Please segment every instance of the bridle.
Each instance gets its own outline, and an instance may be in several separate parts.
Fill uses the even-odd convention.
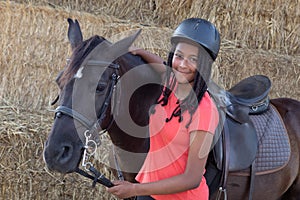
[[[81,175],[93,180],[93,188],[97,182],[106,186],[107,187],[111,187],[113,186],[112,182],[108,179],[96,169],[95,169],[93,165],[89,160],[95,153],[97,149],[100,139],[95,141],[94,138],[98,138],[107,131],[109,130],[114,121],[113,116],[110,117],[110,121],[106,128],[102,129],[101,125],[106,116],[106,114],[108,107],[111,102],[119,77],[118,72],[119,68],[120,68],[118,64],[107,62],[91,60],[86,64],[88,65],[107,66],[113,69],[113,71],[111,75],[111,79],[108,90],[108,94],[105,98],[103,103],[100,109],[100,116],[94,122],[89,120],[85,116],[73,109],[66,106],[58,106],[55,110],[55,117],[59,117],[63,114],[68,116],[72,118],[84,126],[86,129],[82,138],[85,138],[83,155],[82,160],[82,164],[83,170],[78,167],[75,171]],[[124,180],[123,175],[121,171],[116,158],[116,154],[114,152],[115,162],[119,179]]]

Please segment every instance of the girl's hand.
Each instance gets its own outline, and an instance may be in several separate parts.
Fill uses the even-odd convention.
[[[134,188],[135,186],[136,185],[127,181],[113,181],[114,186],[110,188],[107,188],[107,191],[111,193],[121,199],[127,198],[135,196],[134,192],[135,192]]]
[[[128,50],[128,51],[134,55],[139,55],[139,52],[137,51],[141,50],[141,48],[133,47],[135,46],[130,46]]]

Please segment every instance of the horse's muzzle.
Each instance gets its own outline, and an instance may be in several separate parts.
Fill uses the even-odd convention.
[[[82,150],[75,147],[70,143],[61,143],[58,145],[52,145],[47,141],[45,144],[44,152],[43,153],[43,157],[48,169],[51,171],[55,171],[64,174],[74,172],[78,166],[79,163],[81,159],[82,151]]]

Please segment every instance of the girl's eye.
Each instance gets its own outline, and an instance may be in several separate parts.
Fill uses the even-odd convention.
[[[99,83],[96,89],[96,93],[99,93],[105,90],[106,86],[107,85],[103,83]]]
[[[190,62],[195,63],[197,63],[198,59],[194,57],[192,57],[188,60],[190,60]]]
[[[187,60],[190,64],[197,64],[198,60],[198,58],[194,56],[193,56],[186,58]],[[181,60],[184,59],[185,59],[184,55],[183,55],[179,53],[176,53],[174,54],[176,58]]]
[[[178,58],[183,59],[183,55],[179,54],[180,53],[175,53],[175,56]]]

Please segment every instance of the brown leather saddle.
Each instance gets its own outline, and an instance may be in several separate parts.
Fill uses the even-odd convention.
[[[213,149],[215,159],[217,166],[220,170],[224,169],[224,165],[227,163],[228,171],[237,171],[249,168],[255,159],[258,148],[258,141],[255,127],[250,119],[249,115],[262,113],[268,109],[269,105],[269,99],[268,95],[271,87],[271,82],[268,77],[261,75],[255,75],[244,79],[226,92],[226,97],[228,101],[226,108],[226,117],[222,133]]]
[[[223,131],[217,131],[214,137],[213,148],[208,158],[205,176],[210,189],[211,195],[218,187],[219,189],[217,199],[220,199],[222,195],[227,198],[226,186],[228,173],[231,172],[244,170],[250,168],[250,184],[249,199],[252,199],[253,182],[255,174],[255,160],[258,150],[258,137],[254,126],[249,116],[261,114],[268,110],[269,106],[269,99],[268,95],[271,88],[271,82],[268,77],[261,75],[255,75],[244,79],[227,91],[221,90],[215,83],[211,84],[213,93],[212,96],[215,100],[220,112],[220,116],[225,123],[216,128]]]

